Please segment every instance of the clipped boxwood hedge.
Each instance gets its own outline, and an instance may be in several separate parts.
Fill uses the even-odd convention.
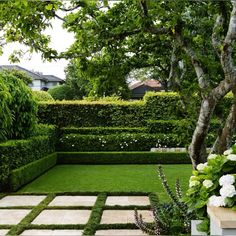
[[[24,185],[28,183],[42,174],[57,164],[57,154],[55,153],[35,161],[16,169],[11,172],[9,179],[9,185],[11,189],[9,190],[13,191],[17,190]]]
[[[163,147],[184,147],[186,143],[183,141],[179,141],[178,135],[174,134],[153,134],[141,133],[137,134],[127,133],[119,133],[121,134],[103,135],[91,135],[69,134],[63,135],[60,139],[57,145],[57,150],[62,151],[148,151],[157,144]]]
[[[146,132],[146,128],[144,127],[66,127],[61,129],[61,133],[64,134],[82,134],[86,135],[87,134],[100,135],[104,135],[120,133],[144,133]]]
[[[186,152],[58,152],[58,164],[190,164],[191,162]]]
[[[41,123],[54,124],[60,127],[74,126],[77,127],[88,127],[105,126],[112,127],[116,126],[121,127],[133,127],[144,126],[146,118],[144,109],[143,102],[125,102],[121,101],[113,102],[103,102],[99,101],[97,102],[75,101],[55,101],[57,102],[40,103],[39,108],[38,116]]]

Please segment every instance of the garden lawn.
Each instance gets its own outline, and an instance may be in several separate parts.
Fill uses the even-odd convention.
[[[166,195],[163,190],[161,182],[159,179],[157,171],[157,165],[58,165],[41,176],[29,184],[22,188],[19,192],[41,193],[70,192],[138,192],[157,192],[161,201],[167,201]],[[163,169],[173,190],[176,179],[179,178],[184,191],[188,188],[188,180],[191,174],[191,165],[185,165],[163,165]]]

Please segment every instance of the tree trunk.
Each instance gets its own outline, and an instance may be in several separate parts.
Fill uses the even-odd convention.
[[[220,132],[214,145],[213,148],[212,152],[214,153],[223,154],[223,152],[231,146],[232,141],[232,137],[235,131],[236,127],[236,89],[235,87],[232,91],[234,96],[233,101],[233,105],[232,103],[231,109],[225,123],[224,127],[221,132]]]
[[[189,147],[189,154],[192,162],[193,168],[197,168],[195,167],[200,163],[204,163],[206,160],[207,155],[205,142],[204,142],[208,132],[210,121],[216,105],[217,101],[211,97],[208,97],[203,99],[200,110],[199,116],[195,130],[192,139],[191,143]]]

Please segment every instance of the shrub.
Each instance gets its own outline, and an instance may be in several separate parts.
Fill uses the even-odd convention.
[[[33,98],[32,92],[30,88],[26,85],[19,79],[13,76],[12,74],[5,71],[0,71],[0,81],[5,84],[8,90],[12,97],[11,101],[7,105],[11,113],[12,121],[10,126],[6,132],[8,139],[18,139],[28,137],[32,131],[36,122],[37,106],[36,102]]]
[[[39,176],[52,167],[56,165],[57,161],[57,157],[56,153],[50,155],[30,163],[12,171],[10,175],[9,185],[11,189],[11,191],[15,191],[17,190],[24,185],[28,183],[34,179]]]
[[[69,134],[73,133],[78,134],[87,134],[100,135],[104,135],[120,133],[144,133],[146,130],[146,128],[138,127],[131,127],[133,128],[127,127],[83,127],[79,128],[75,127],[64,127],[66,128],[62,128],[61,131],[64,134]]]
[[[186,152],[64,152],[58,152],[58,163],[61,164],[190,164],[190,158],[188,157]]]
[[[70,85],[62,84],[64,85],[60,85],[52,88],[48,90],[48,93],[56,100],[70,100],[77,99],[78,96],[79,98],[79,95],[75,92],[77,91],[69,86]]]
[[[19,79],[25,83],[26,85],[30,85],[28,84],[32,83],[32,79],[26,72],[16,69],[10,69],[12,70],[6,69],[6,73],[10,73],[11,74],[15,77]]]
[[[124,133],[119,134],[105,135],[87,135],[73,134],[63,135],[58,144],[58,150],[63,151],[149,151],[153,147],[157,146],[168,147],[174,147],[185,146],[186,143],[177,141],[178,139],[177,135],[171,134],[150,134],[142,133],[138,134]]]
[[[60,127],[74,126],[79,127],[86,127],[107,126],[132,127],[143,126],[145,123],[145,114],[142,102],[125,102],[121,101],[115,102],[96,102],[74,101],[62,101],[64,102],[59,102],[41,103],[39,107],[39,114],[38,114],[41,123],[54,124]]]
[[[48,92],[44,91],[33,91],[33,93],[35,100],[39,102],[42,101],[52,101],[54,100],[52,96]]]
[[[11,112],[9,108],[9,104],[11,103],[12,97],[6,85],[5,86],[2,80],[0,80],[0,122],[0,142],[5,140],[7,139],[7,135],[9,131],[10,127],[12,123],[12,116]]]
[[[25,165],[29,163],[39,159],[51,153],[55,152],[55,147],[51,138],[47,136],[36,136],[38,137],[33,137],[26,140],[13,140],[5,142],[0,144],[0,159],[1,157],[0,168],[1,172],[0,173],[0,188],[6,187],[7,181],[10,171]]]

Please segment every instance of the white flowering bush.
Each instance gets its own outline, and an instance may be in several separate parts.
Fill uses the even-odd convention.
[[[202,163],[197,166],[196,170],[193,171],[193,175],[190,177],[189,184],[189,188],[186,194],[185,200],[191,212],[195,212],[197,218],[204,221],[199,225],[198,229],[201,231],[208,231],[208,221],[206,208],[207,206],[224,207],[232,208],[236,210],[236,148],[235,144],[230,150],[225,151],[223,155],[219,155],[213,154],[209,155],[206,163]]]

